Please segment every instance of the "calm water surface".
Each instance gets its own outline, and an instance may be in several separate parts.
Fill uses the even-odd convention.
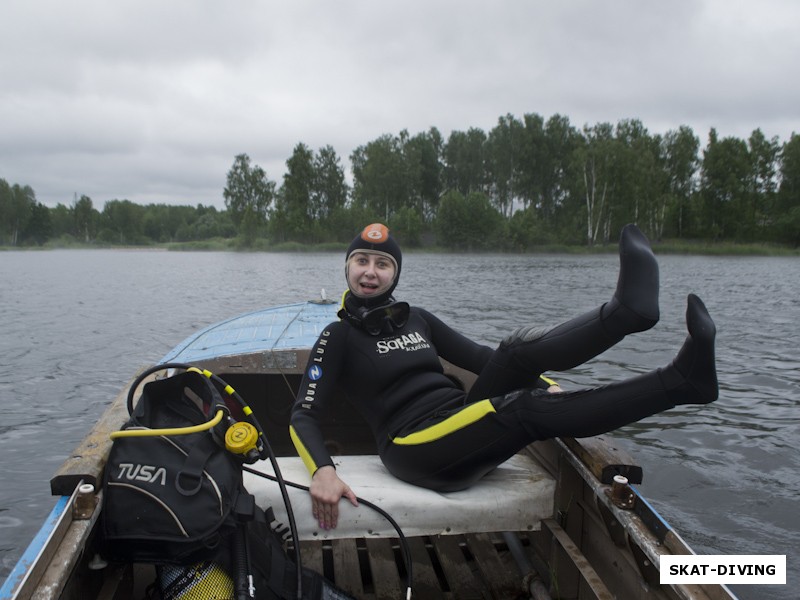
[[[136,369],[157,362],[170,348],[197,329],[221,319],[269,305],[318,297],[321,289],[337,299],[343,288],[343,259],[339,254],[190,253],[135,251],[0,252],[0,576],[2,582],[55,502],[49,494],[49,479]],[[788,586],[733,586],[740,599],[795,598],[800,582],[800,361],[797,350],[800,327],[800,260],[789,258],[722,258],[661,256],[662,319],[654,330],[632,336],[588,364],[557,377],[566,388],[610,382],[669,363],[685,337],[685,296],[693,291],[703,298],[717,324],[721,400],[708,407],[681,407],[625,428],[615,433],[646,468],[642,491],[700,554],[787,554],[789,577]],[[430,310],[475,340],[494,344],[518,324],[553,324],[607,300],[614,289],[618,264],[616,256],[490,256],[409,254],[396,295]]]

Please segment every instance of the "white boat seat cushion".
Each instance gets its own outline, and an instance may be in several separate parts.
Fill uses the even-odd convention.
[[[339,475],[353,489],[356,495],[373,503],[389,513],[397,522],[406,536],[461,534],[469,532],[484,532],[538,530],[542,519],[552,517],[556,481],[529,456],[519,454],[508,460],[468,490],[451,493],[439,493],[403,482],[390,475],[377,456],[342,456],[333,458]],[[320,529],[311,514],[311,502],[309,492],[289,487],[289,493],[300,540],[366,537],[397,537],[396,531],[383,516],[362,504],[354,508],[346,498],[341,501],[338,528],[327,531]],[[287,525],[286,512],[278,484],[272,481],[246,472],[244,478],[245,487],[255,496],[257,504],[264,509],[271,506],[278,521]],[[309,475],[300,457],[280,457],[278,461],[284,480],[308,485]],[[260,461],[252,467],[259,471],[274,474],[270,461]]]

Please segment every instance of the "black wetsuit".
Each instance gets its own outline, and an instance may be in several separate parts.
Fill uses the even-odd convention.
[[[538,378],[545,366],[525,373],[528,387],[507,394],[510,379],[517,385],[521,377],[519,367],[509,368],[514,377],[492,377],[492,383],[481,386],[484,397],[472,399],[444,374],[439,358],[478,374],[498,360],[505,364],[517,354],[529,354],[530,343],[493,350],[468,339],[425,310],[412,307],[407,324],[389,333],[371,335],[343,320],[327,326],[313,348],[291,417],[291,434],[296,447],[310,472],[333,462],[324,444],[319,425],[334,396],[335,387],[339,385],[371,426],[382,461],[396,477],[417,485],[441,491],[463,490],[532,441],[563,435],[578,437],[599,434],[674,405],[666,401],[632,410],[631,406],[621,406],[614,393],[601,393],[608,388],[553,394],[544,391],[548,384]],[[663,389],[656,380],[657,386],[663,397]]]
[[[293,442],[312,475],[320,466],[333,465],[318,424],[339,385],[371,426],[383,464],[397,477],[417,485],[441,491],[465,489],[532,441],[561,436],[586,437],[606,432],[683,403],[712,402],[719,396],[713,350],[716,329],[701,300],[690,294],[687,309],[688,338],[670,366],[609,385],[570,392],[548,393],[539,377],[543,372],[570,370],[605,351],[629,334],[647,330],[658,321],[658,266],[645,236],[633,224],[623,228],[620,239],[620,272],[615,292],[609,302],[551,328],[522,327],[511,334],[494,350],[465,338],[428,312],[394,301],[390,296],[396,282],[379,298],[359,298],[346,294],[339,321],[328,326],[316,342],[293,409],[290,428]],[[439,358],[479,375],[467,395],[444,373]],[[400,252],[390,238],[373,248],[370,241],[357,238],[350,248],[385,251],[396,260],[399,275]]]

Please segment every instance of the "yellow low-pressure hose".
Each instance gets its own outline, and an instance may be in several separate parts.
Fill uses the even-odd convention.
[[[141,429],[129,429],[117,431],[110,434],[110,438],[114,439],[126,437],[152,437],[170,435],[184,435],[209,430],[219,423],[224,418],[224,410],[218,410],[214,418],[202,424],[198,425],[179,428],[149,429],[145,428]]]

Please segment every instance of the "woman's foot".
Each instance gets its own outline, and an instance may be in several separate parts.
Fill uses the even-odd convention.
[[[689,334],[683,346],[669,367],[660,371],[660,376],[669,397],[676,404],[710,403],[718,399],[718,383],[715,364],[715,344],[716,327],[701,299],[691,293],[688,297],[686,320]]]
[[[628,334],[647,330],[657,323],[660,315],[658,302],[659,286],[659,271],[657,262],[647,238],[635,225],[629,224],[623,228],[620,238],[620,269],[616,291],[611,300],[602,307],[601,316],[603,325],[612,336],[623,336]]]

